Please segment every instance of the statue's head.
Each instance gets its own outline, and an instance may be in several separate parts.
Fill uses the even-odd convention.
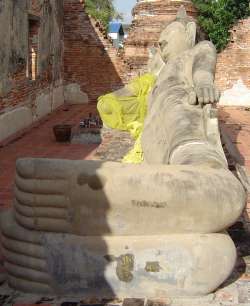
[[[195,45],[196,35],[196,24],[188,17],[184,6],[181,6],[176,16],[176,20],[170,23],[163,31],[160,36],[159,42],[158,42],[162,57],[165,62],[181,53],[186,50],[190,49]]]

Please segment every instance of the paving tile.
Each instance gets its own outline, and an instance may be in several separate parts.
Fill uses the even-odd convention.
[[[27,303],[23,304],[12,304],[12,306],[36,306],[40,305],[45,306],[57,306],[54,304],[42,304],[38,303],[40,304],[34,304]],[[72,306],[71,305],[68,305],[68,306]],[[74,306],[76,305],[72,305],[73,306]]]
[[[143,299],[127,298],[125,300],[124,298],[123,305],[121,306],[144,306],[145,300]]]

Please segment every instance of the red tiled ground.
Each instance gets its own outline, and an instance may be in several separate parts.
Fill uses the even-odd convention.
[[[56,142],[53,133],[53,125],[63,123],[72,124],[75,128],[79,125],[80,119],[88,116],[89,112],[96,114],[96,105],[76,106],[71,106],[67,109],[63,108],[50,115],[41,122],[31,128],[26,130],[23,134],[18,136],[6,145],[0,148],[0,208],[9,206],[11,202],[11,193],[15,170],[15,163],[16,159],[23,157],[63,158],[68,159],[88,159],[95,150],[97,145],[72,144],[68,143],[60,143]]]
[[[236,152],[238,156],[239,162],[243,167],[244,165],[250,178],[250,109],[242,107],[241,108],[237,107],[225,107],[220,109],[219,114],[220,112],[220,123],[222,127],[226,133],[230,138],[236,149]],[[249,229],[250,227],[250,196],[249,196],[246,210],[244,214],[245,221],[249,223]]]

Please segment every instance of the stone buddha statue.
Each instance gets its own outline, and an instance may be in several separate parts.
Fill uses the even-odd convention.
[[[145,159],[142,164],[134,165],[109,162],[25,158],[17,160],[13,209],[2,217],[1,223],[3,238],[3,247],[9,284],[13,288],[30,292],[65,294],[79,294],[83,296],[155,297],[177,295],[202,295],[213,291],[227,279],[235,264],[236,252],[233,242],[224,230],[236,221],[241,214],[246,202],[246,194],[239,180],[229,171],[220,141],[216,111],[211,108],[211,103],[217,101],[219,93],[214,85],[214,74],[216,62],[216,50],[211,42],[205,41],[196,44],[196,25],[188,19],[182,7],[175,21],[168,25],[161,35],[159,42],[159,50],[149,65],[149,70],[159,76],[149,98],[149,108],[142,136],[142,145]],[[125,88],[123,94],[129,90]]]

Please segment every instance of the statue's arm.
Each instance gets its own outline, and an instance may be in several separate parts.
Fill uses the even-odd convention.
[[[197,45],[194,49],[193,73],[193,81],[199,104],[203,105],[204,104],[217,102],[219,99],[219,92],[214,84],[214,78],[216,66],[217,55],[216,50],[214,46],[211,42],[207,41],[203,41]]]

